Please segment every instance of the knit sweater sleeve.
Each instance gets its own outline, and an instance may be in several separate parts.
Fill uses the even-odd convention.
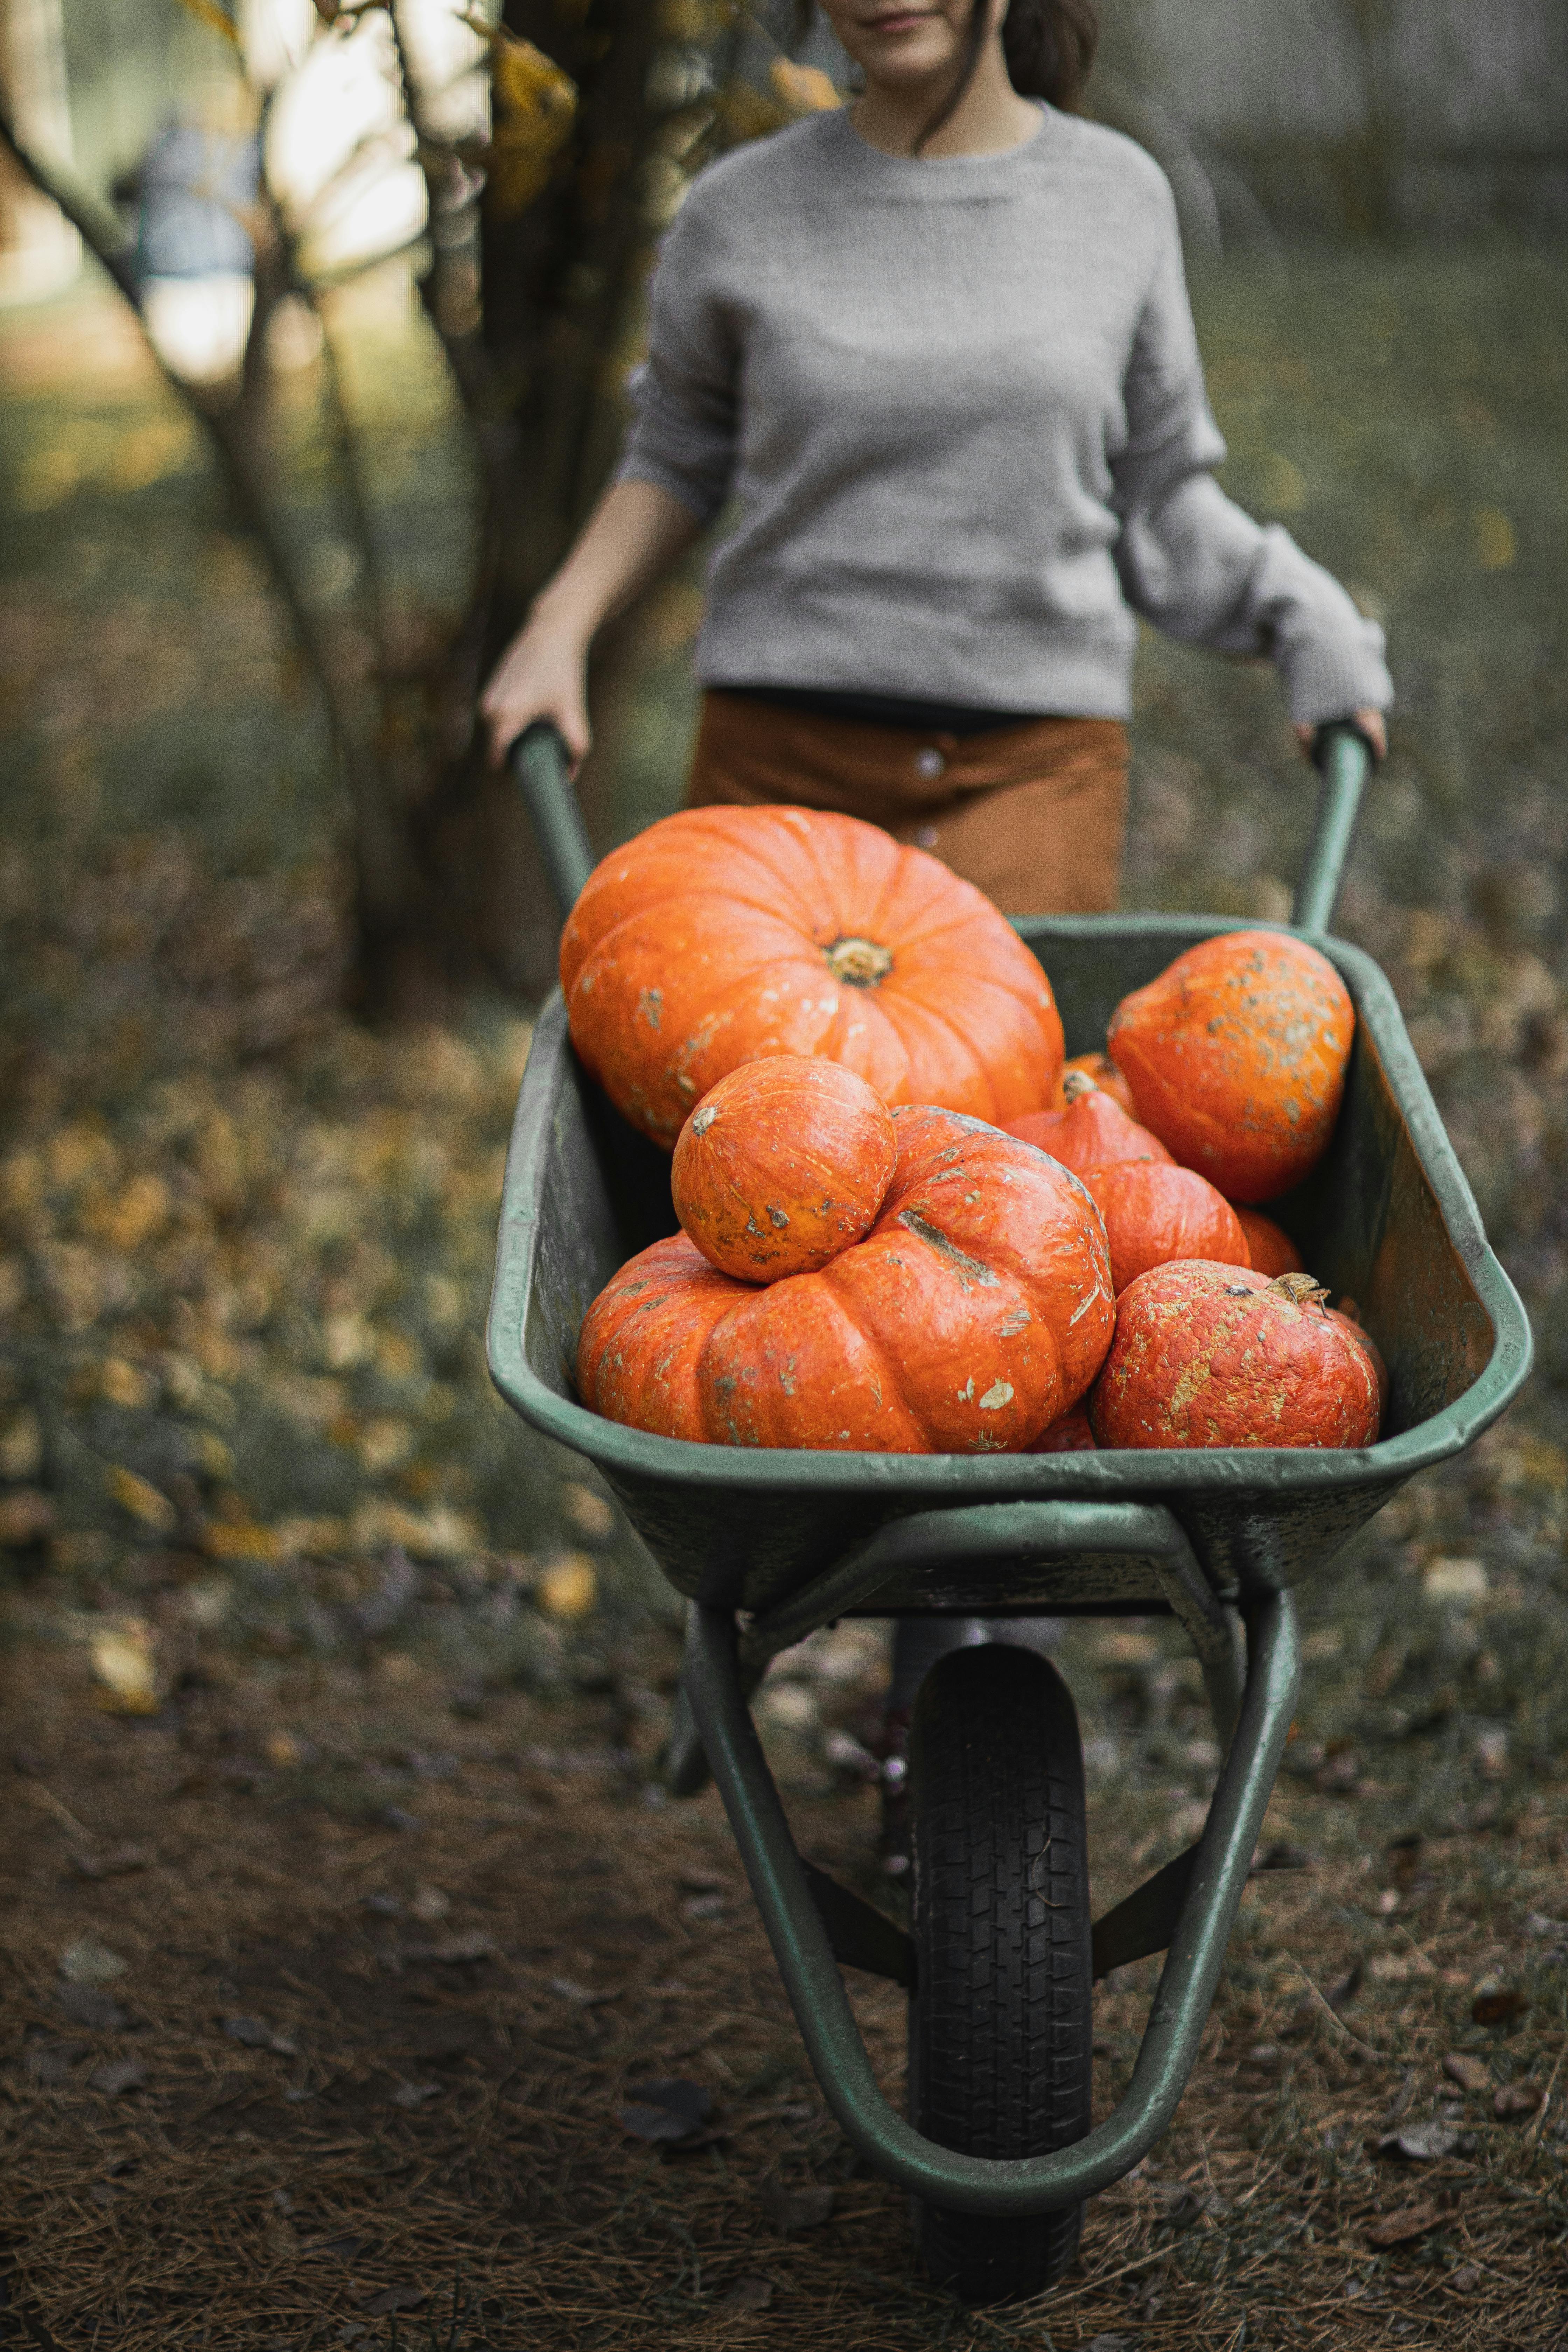
[[[662,247],[652,281],[647,358],[629,380],[635,414],[617,478],[651,480],[682,502],[706,525],[723,506],[733,468],[739,428],[739,355],[731,324],[717,294],[711,255],[713,234],[701,196],[689,197]]]
[[[1210,471],[1226,454],[1209,406],[1184,279],[1173,204],[1167,202],[1157,266],[1140,320],[1124,390],[1128,428],[1125,446],[1111,458],[1112,505],[1123,526],[1115,556],[1124,595],[1134,609],[1171,635],[1232,655],[1271,656],[1285,679],[1293,719],[1312,726],[1365,707],[1389,708],[1394,698],[1381,628],[1360,614],[1345,590],[1278,525],[1261,526],[1220,490]]]

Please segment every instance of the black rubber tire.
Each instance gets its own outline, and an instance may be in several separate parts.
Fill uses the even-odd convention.
[[[931,1668],[914,1707],[910,1770],[912,1902],[918,1978],[909,2017],[910,2109],[914,2126],[939,2145],[991,2158],[1047,2154],[1084,2137],[1092,2124],[1092,2021],[1090,1928],[1082,1754],[1073,1699],[1054,1666],[1037,1653],[994,1643],[951,1653]],[[1083,2207],[1015,2221],[915,2207],[920,2250],[932,2277],[971,2305],[1027,2299],[1058,2280],[1078,2252]]]

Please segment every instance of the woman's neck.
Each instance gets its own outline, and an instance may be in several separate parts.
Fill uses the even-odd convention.
[[[1038,106],[1018,95],[1008,78],[999,39],[994,39],[983,52],[973,79],[958,106],[931,139],[918,146],[922,159],[1001,153],[1023,144],[1040,127]],[[942,89],[872,80],[853,108],[851,119],[858,134],[870,145],[890,154],[914,155],[925,125],[939,110],[944,94]]]

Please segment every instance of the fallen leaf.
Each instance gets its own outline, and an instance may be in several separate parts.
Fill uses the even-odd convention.
[[[426,1926],[433,1926],[447,1916],[451,1909],[450,1899],[439,1889],[429,1885],[422,1885],[416,1891],[408,1906],[412,1915]]]
[[[1495,2115],[1502,2121],[1516,2121],[1535,2114],[1544,2103],[1544,2090],[1538,2082],[1521,2081],[1500,2086],[1494,2094],[1493,2105]]]
[[[268,2050],[278,2054],[291,2056],[298,2055],[297,2045],[261,2019],[238,2016],[223,2020],[223,2030],[226,2035],[246,2047]]]
[[[1471,2016],[1475,2022],[1487,2025],[1509,2022],[1524,2014],[1531,2006],[1528,1997],[1516,1987],[1489,1986],[1479,1989],[1471,2004]]]
[[[1428,2200],[1384,2216],[1368,2227],[1365,2232],[1367,2242],[1373,2247],[1386,2248],[1404,2243],[1442,2225],[1452,2219],[1451,2211],[1434,2200]]]
[[[591,1541],[607,1541],[614,1534],[616,1522],[614,1508],[607,1499],[577,1483],[569,1481],[563,1485],[560,1494],[563,1513],[579,1535]]]
[[[307,1759],[305,1746],[292,1734],[284,1730],[274,1730],[267,1735],[263,1742],[263,1751],[269,1765],[278,1769],[287,1769],[296,1768]]]
[[[1489,2064],[1484,2059],[1467,2053],[1450,2051],[1441,2061],[1442,2072],[1467,2092],[1478,2093],[1491,2088],[1493,2078]]]
[[[135,1473],[121,1465],[111,1465],[104,1482],[110,1496],[142,1525],[156,1533],[168,1534],[176,1527],[178,1515],[174,1506],[159,1489]]]
[[[28,2068],[35,2081],[44,2087],[57,2087],[69,2077],[74,2065],[83,2053],[84,2044],[76,2043],[56,2045],[50,2048],[34,2051],[29,2054]]]
[[[1384,2135],[1377,2142],[1379,2154],[1418,2162],[1437,2161],[1451,2155],[1469,2153],[1474,2144],[1472,2137],[1460,2127],[1437,2118]]]
[[[143,2087],[147,2079],[145,2066],[132,2058],[104,2062],[88,2077],[88,2086],[106,2097],[115,2097],[126,2092]]]
[[[95,2032],[112,2032],[121,2031],[129,2021],[126,2011],[107,1993],[90,1985],[68,1981],[56,1989],[56,1997],[61,2010],[72,2022]]]
[[[32,1489],[25,1489],[0,1498],[0,1548],[23,1549],[43,1539],[55,1527],[57,1516],[55,1507],[46,1495]]]
[[[786,2234],[820,2226],[830,2219],[835,2204],[835,2190],[830,2187],[815,2185],[792,2189],[773,2179],[762,2183],[758,2193],[764,2210],[776,2228]]]
[[[650,2142],[678,2143],[697,2132],[708,2122],[711,2110],[711,2094],[700,2084],[680,2078],[663,2078],[628,2085],[626,2094],[626,2104],[619,2109],[619,2119],[626,2131]]]
[[[101,1703],[115,1711],[137,1715],[156,1713],[163,1698],[154,1631],[143,1619],[123,1616],[109,1620],[90,1637],[89,1654],[92,1671],[106,1691]]]
[[[132,1843],[126,1843],[110,1849],[101,1854],[78,1853],[72,1857],[72,1865],[78,1874],[90,1880],[99,1881],[136,1872],[150,1865],[156,1858],[151,1848]]]
[[[1486,1598],[1490,1584],[1486,1568],[1480,1559],[1440,1557],[1430,1559],[1422,1572],[1421,1586],[1424,1598],[1438,1603],[1473,1603]]]
[[[1461,2294],[1472,2293],[1480,2281],[1482,2273],[1476,2264],[1465,2264],[1452,2272],[1447,2283],[1453,2290]]]
[[[419,2084],[401,2080],[391,2095],[392,2105],[411,2111],[416,2110],[430,2099],[439,2095],[441,2085],[434,2083]]]
[[[715,2307],[718,2312],[749,2313],[764,2311],[770,2307],[773,2293],[772,2283],[764,2277],[751,2275],[736,2281],[719,2299]]]
[[[597,1572],[595,1563],[584,1554],[575,1553],[563,1556],[545,1569],[538,1581],[537,1597],[541,1607],[551,1616],[569,1622],[586,1617],[595,1608],[597,1596]]]
[[[372,2294],[361,2303],[360,2307],[367,2315],[384,2315],[399,2311],[417,2309],[428,2301],[428,2292],[411,2286],[387,2288]]]
[[[89,1929],[72,1941],[61,1955],[60,1972],[68,1984],[79,1987],[101,1987],[126,1973],[128,1963]]]
[[[441,1965],[458,1965],[477,1962],[495,1956],[499,1948],[493,1937],[481,1930],[473,1930],[449,1937],[440,1944],[429,1948],[428,1956]]]
[[[1526,1914],[1524,1923],[1525,1931],[1533,1937],[1568,1937],[1568,1921],[1552,1917],[1539,1912],[1531,1911]]]
[[[298,2235],[286,2217],[279,2212],[268,2216],[263,2231],[263,2242],[267,2253],[272,2260],[289,2260],[298,2255],[300,2247]]]

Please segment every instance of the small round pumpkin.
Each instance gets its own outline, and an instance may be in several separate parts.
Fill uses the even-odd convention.
[[[1250,1262],[1246,1236],[1235,1211],[1215,1189],[1194,1171],[1150,1160],[1134,1160],[1084,1171],[1083,1179],[1101,1212],[1110,1243],[1113,1283],[1118,1296],[1139,1276],[1173,1260],[1200,1258],[1247,1267]]]
[[[1088,1404],[1096,1442],[1102,1447],[1356,1447],[1374,1442],[1381,1419],[1377,1383],[1365,1349],[1323,1304],[1326,1295],[1303,1273],[1270,1278],[1237,1266],[1189,1260],[1157,1267],[1131,1285],[1119,1299],[1115,1337]]]
[[[1122,1000],[1110,1024],[1107,1047],[1129,1078],[1141,1121],[1160,1137],[1181,1163],[1199,1170],[1231,1201],[1255,1204],[1276,1198],[1309,1172],[1329,1144],[1339,1110],[1354,1026],[1353,1006],[1344,982],[1325,956],[1304,941],[1281,932],[1246,930],[1215,937],[1182,953],[1157,980]]]
[[[711,1265],[741,1280],[765,1284],[825,1265],[871,1230],[893,1175],[899,1149],[892,1114],[868,1084],[839,1064],[806,1056],[777,1055],[744,1065],[718,1082],[683,1126],[671,1162],[671,1194],[681,1227]]]
[[[1276,1222],[1257,1211],[1239,1204],[1232,1204],[1247,1239],[1252,1268],[1270,1277],[1286,1273],[1305,1271],[1304,1262],[1288,1234]]]
[[[1086,1412],[1076,1410],[1053,1423],[1026,1451],[1037,1454],[1098,1451]]]
[[[624,1266],[590,1307],[579,1338],[576,1382],[584,1402],[606,1417],[670,1436],[731,1444],[918,1454],[1021,1451],[1081,1398],[1106,1349],[1114,1315],[1104,1231],[1090,1197],[1070,1173],[995,1129],[938,1109],[916,1106],[897,1112],[899,1163],[875,1228],[821,1269],[757,1287],[716,1272],[683,1234],[657,1244]]]
[[[1034,1145],[1079,1174],[1121,1160],[1140,1159],[1172,1164],[1172,1156],[1156,1138],[1127,1116],[1113,1097],[1085,1073],[1069,1073],[1064,1082],[1065,1108],[1034,1113],[1006,1123],[1005,1131]]]
[[[830,1058],[857,1072],[889,1104],[934,1104],[998,1124],[1051,1102],[1063,1063],[1061,1023],[1044,971],[984,895],[922,850],[900,845],[879,827],[838,814],[797,808],[716,806],[684,810],[659,821],[599,864],[584,887],[563,932],[560,971],[574,1048],[625,1117],[669,1149],[689,1113],[728,1071],[761,1056],[789,1053]]]
[[[1104,1093],[1109,1095],[1129,1117],[1135,1119],[1137,1113],[1131,1088],[1124,1075],[1104,1052],[1092,1052],[1069,1057],[1065,1065],[1053,1108],[1059,1109],[1067,1108],[1067,1081],[1075,1075],[1086,1076]]]

